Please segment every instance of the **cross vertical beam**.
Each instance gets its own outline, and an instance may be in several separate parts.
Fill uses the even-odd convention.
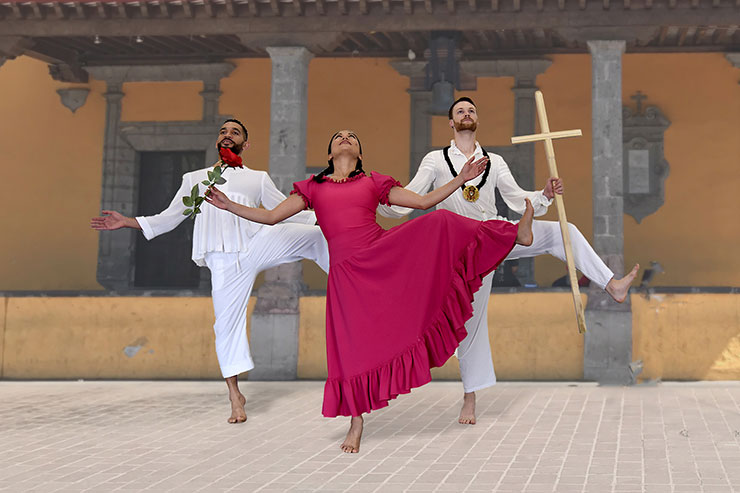
[[[552,139],[572,137],[582,135],[581,130],[573,130],[558,132],[550,132],[543,95],[541,91],[535,91],[535,99],[541,133],[538,134],[511,138],[512,144],[541,141],[545,142],[545,151],[551,178],[559,178]],[[555,193],[555,200],[564,247],[568,271],[579,333],[585,333],[586,327],[584,308],[579,289],[567,220],[563,199],[561,195]]]

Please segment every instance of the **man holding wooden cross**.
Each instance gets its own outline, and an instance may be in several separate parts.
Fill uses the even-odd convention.
[[[475,104],[470,98],[461,97],[449,109],[449,124],[453,132],[453,139],[448,147],[428,153],[423,159],[415,176],[405,188],[420,194],[450,181],[468,160],[489,156],[488,168],[483,174],[436,206],[478,220],[501,219],[495,206],[495,189],[497,188],[509,208],[520,215],[524,210],[525,198],[530,199],[537,217],[545,214],[556,195],[564,193],[562,179],[551,177],[542,191],[525,191],[519,187],[502,156],[487,153],[476,141],[478,118]],[[475,391],[494,385],[496,381],[489,344],[487,317],[488,302],[493,278],[493,272],[485,278],[482,286],[475,295],[473,316],[465,325],[468,335],[460,344],[457,352],[464,390],[463,404],[458,422],[462,424],[475,424]],[[618,303],[624,302],[639,268],[637,264],[623,279],[617,279],[576,227],[568,222],[568,230],[574,253],[575,266],[593,282],[608,293]],[[533,244],[526,247],[517,244],[506,259],[528,258],[547,253],[565,261],[566,255],[559,222],[534,220],[532,228],[534,237]],[[381,206],[378,212],[387,217],[401,217],[411,212],[411,209]]]

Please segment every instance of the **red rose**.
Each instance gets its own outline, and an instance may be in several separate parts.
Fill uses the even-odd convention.
[[[242,168],[243,166],[241,157],[234,153],[231,149],[223,147],[219,147],[219,155],[222,162],[229,167],[237,167]]]

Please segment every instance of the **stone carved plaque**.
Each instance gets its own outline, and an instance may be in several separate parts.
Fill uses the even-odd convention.
[[[664,156],[664,133],[670,123],[656,106],[647,106],[643,112],[642,101],[646,97],[639,92],[631,98],[637,100],[636,111],[627,106],[623,107],[623,177],[624,211],[636,219],[638,223],[645,217],[657,211],[664,202],[665,180],[669,173],[669,165]]]
[[[629,194],[638,194],[649,193],[649,186],[650,182],[649,175],[649,150],[643,149],[630,149],[627,156],[629,173],[629,180],[627,190]]]

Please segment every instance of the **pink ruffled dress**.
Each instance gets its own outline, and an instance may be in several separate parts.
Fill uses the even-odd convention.
[[[472,316],[473,295],[481,285],[484,276],[494,270],[513,248],[518,226],[504,221],[477,221],[443,210],[432,212],[386,231],[376,221],[376,209],[379,203],[388,204],[389,191],[401,183],[390,177],[374,172],[369,176],[361,174],[342,182],[305,180],[294,184],[294,189],[316,213],[321,228],[328,242],[330,255],[326,308],[326,333],[328,376],[324,392],[323,415],[329,417],[341,415],[356,416],[387,406],[390,400],[430,381],[430,368],[444,365],[467,334],[463,323]]]

